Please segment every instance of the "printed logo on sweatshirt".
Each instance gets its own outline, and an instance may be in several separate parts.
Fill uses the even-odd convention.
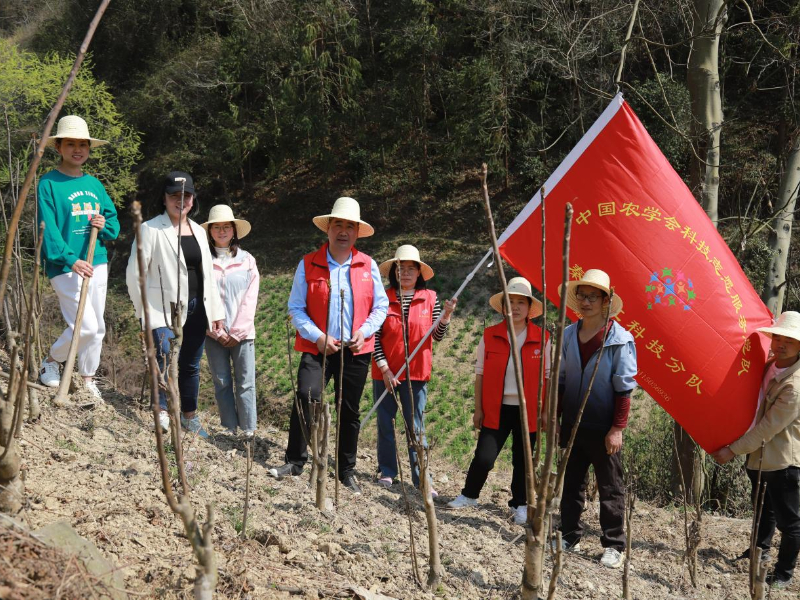
[[[93,202],[71,202],[71,214],[77,223],[79,223],[83,220],[86,221],[90,221],[94,214],[100,214],[100,202],[91,203]],[[82,195],[82,192],[77,192],[69,197],[72,198],[78,195]],[[86,192],[87,195],[95,196],[90,192]],[[85,220],[81,218],[85,216]]]

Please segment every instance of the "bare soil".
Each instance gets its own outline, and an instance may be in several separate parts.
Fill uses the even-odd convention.
[[[285,433],[260,426],[256,437],[246,541],[239,538],[246,477],[244,442],[216,432],[221,431],[215,415],[200,415],[213,437],[207,442],[187,433],[184,444],[193,502],[204,516],[206,502],[215,505],[214,543],[219,567],[218,598],[367,598],[367,591],[399,599],[443,598],[480,599],[517,597],[521,577],[524,542],[523,528],[514,525],[508,507],[510,473],[492,472],[477,507],[453,512],[443,504],[460,492],[464,472],[434,459],[434,482],[440,494],[438,509],[441,555],[447,573],[439,590],[424,591],[414,582],[409,545],[409,526],[400,484],[385,490],[373,481],[376,466],[374,444],[362,443],[357,470],[364,491],[360,498],[341,488],[338,509],[322,512],[316,510],[306,476],[278,481],[268,476],[267,468],[282,464]],[[79,534],[92,541],[122,572],[131,598],[190,598],[195,569],[191,551],[179,520],[170,512],[161,489],[151,412],[138,406],[133,399],[105,390],[108,403],[91,410],[54,408],[44,399],[42,420],[24,427],[22,439],[28,504],[18,518],[34,529],[56,520],[67,519]],[[746,581],[747,563],[733,560],[747,544],[750,522],[707,514],[703,516],[697,588],[691,586],[683,558],[684,520],[680,510],[658,508],[639,502],[634,515],[631,583],[634,599],[749,599]],[[597,502],[593,502],[584,513],[588,528],[580,552],[566,555],[557,598],[620,598],[623,572],[601,567]],[[420,570],[425,577],[427,553],[425,521],[418,492],[408,487]],[[24,559],[31,571],[52,560],[31,552]],[[772,593],[772,598],[796,598],[800,589],[796,582],[788,591]],[[0,559],[0,578],[6,570],[5,550]],[[548,556],[545,578],[549,578],[551,562]],[[329,493],[333,498],[334,481],[330,478]]]

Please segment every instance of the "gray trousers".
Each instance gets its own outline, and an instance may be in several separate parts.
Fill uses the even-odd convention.
[[[237,427],[246,431],[254,431],[256,427],[255,351],[253,340],[245,340],[233,347],[229,348],[212,339],[207,337],[205,347],[215,389],[215,394],[221,421],[223,427],[235,431]]]

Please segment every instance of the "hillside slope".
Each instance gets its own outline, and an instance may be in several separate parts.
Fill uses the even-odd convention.
[[[342,488],[339,510],[323,513],[315,509],[305,476],[279,482],[267,476],[266,467],[282,462],[284,434],[261,427],[257,433],[247,541],[239,540],[246,473],[242,442],[217,434],[208,442],[187,435],[184,439],[194,503],[199,507],[210,501],[215,507],[214,541],[220,573],[217,598],[357,597],[352,590],[359,587],[395,598],[513,598],[520,582],[523,549],[522,528],[514,526],[506,506],[510,474],[499,471],[491,473],[478,508],[455,512],[438,504],[441,552],[446,571],[443,585],[433,594],[420,590],[412,580],[407,517],[399,484],[386,491],[372,482],[376,456],[371,444],[362,444],[357,471],[365,493],[358,499]],[[24,426],[23,445],[29,505],[19,517],[33,528],[64,518],[120,568],[132,597],[189,598],[194,569],[189,547],[178,520],[169,512],[161,488],[150,415],[131,399],[106,390],[108,405],[91,411],[52,408],[46,401],[40,422]],[[638,503],[633,523],[634,543],[631,578],[635,599],[700,599],[747,598],[746,565],[730,560],[745,546],[750,525],[747,521],[704,515],[697,589],[692,589],[682,563],[683,515]],[[589,534],[580,553],[567,555],[558,594],[560,598],[613,598],[621,595],[621,572],[601,568],[596,502],[586,512]],[[434,460],[435,485],[445,501],[458,494],[465,473]],[[417,551],[424,571],[426,533],[420,499],[410,490]],[[797,584],[787,592],[772,594],[773,598],[797,597]],[[208,417],[211,432],[220,430],[215,417]]]

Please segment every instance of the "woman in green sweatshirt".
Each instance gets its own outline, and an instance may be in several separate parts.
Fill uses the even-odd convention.
[[[107,253],[104,243],[117,237],[120,227],[115,206],[99,180],[82,172],[82,166],[89,157],[90,149],[108,143],[90,136],[86,122],[78,116],[65,116],[59,121],[56,135],[49,138],[48,143],[62,156],[58,167],[43,176],[38,184],[38,207],[40,220],[45,223],[42,252],[46,273],[57,296],[67,327],[53,345],[41,365],[40,380],[45,386],[58,387],[60,379],[60,364],[66,360],[75,327],[80,290],[84,282],[90,282],[79,337],[77,368],[90,391],[101,401],[102,397],[93,378],[99,365],[105,326],[103,318],[107,291]],[[91,227],[99,229],[92,264],[86,261]]]

